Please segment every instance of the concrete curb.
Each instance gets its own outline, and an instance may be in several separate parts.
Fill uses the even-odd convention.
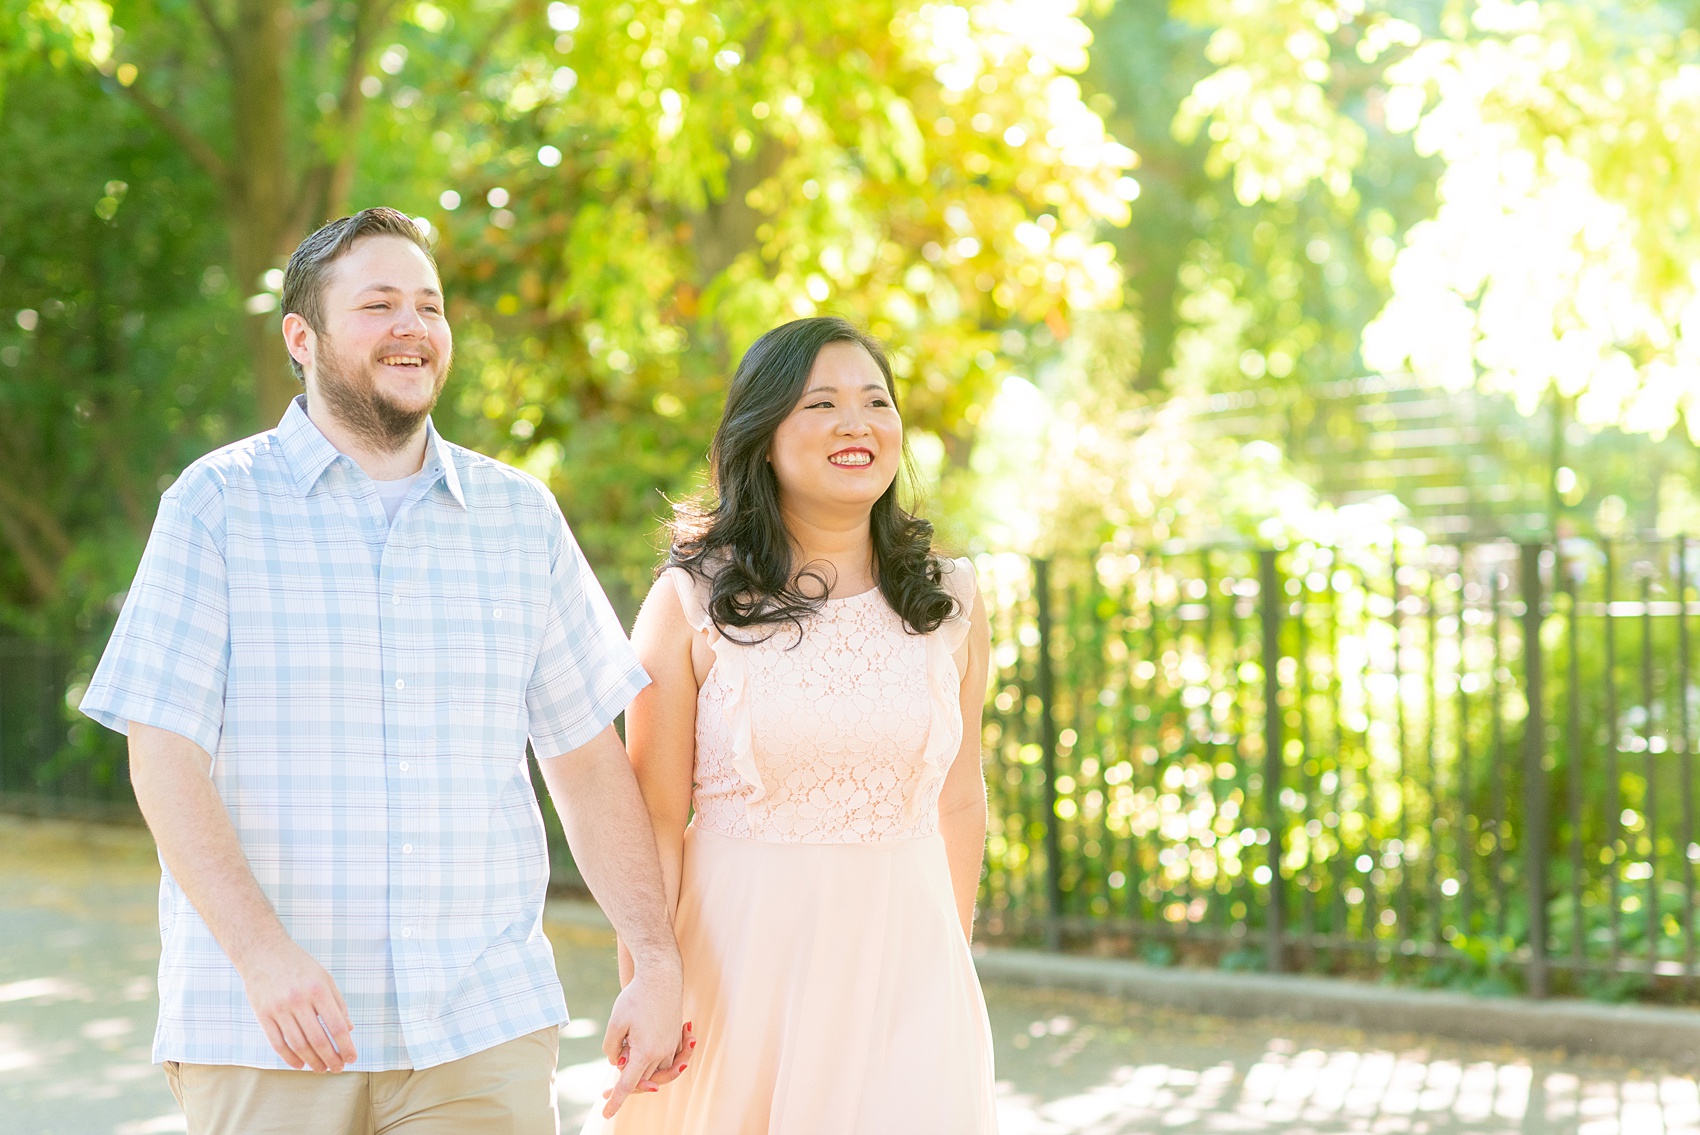
[[[1620,1006],[1573,1000],[1528,1001],[1433,991],[1393,989],[1344,980],[1290,975],[1245,974],[1152,967],[1129,961],[996,949],[976,954],[975,963],[982,981],[1103,994],[1144,1004],[1232,1018],[1275,1017],[1337,1024],[1379,1032],[1411,1032],[1471,1041],[1672,1062],[1700,1062],[1700,1011],[1644,1006]]]
[[[1609,1005],[1568,999],[1542,1002],[1373,986],[1347,980],[1293,975],[1248,974],[1155,967],[1129,961],[991,948],[975,952],[974,963],[983,982],[1100,994],[1149,1005],[1230,1018],[1279,1018],[1327,1023],[1384,1033],[1414,1033],[1484,1043],[1681,1063],[1700,1063],[1700,1011],[1648,1006]],[[612,929],[597,904],[583,899],[551,898],[546,907],[547,920],[588,928]]]

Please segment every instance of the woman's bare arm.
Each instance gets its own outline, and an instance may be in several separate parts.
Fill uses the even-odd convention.
[[[684,830],[689,820],[695,749],[695,712],[698,687],[711,655],[704,640],[687,622],[675,583],[666,574],[655,582],[637,618],[632,643],[651,681],[627,709],[627,753],[652,827],[661,870],[666,912],[671,919],[677,907],[682,871]],[[672,1061],[645,1080],[640,1087],[654,1088],[678,1076],[695,1042],[687,1022]],[[619,974],[622,987],[633,979],[634,962],[627,943],[621,938],[617,946]]]
[[[666,574],[656,580],[638,616],[631,640],[651,681],[627,710],[627,750],[655,832],[669,914],[676,909],[681,875],[684,831],[689,819],[695,750],[696,701],[699,688],[692,641],[700,637],[687,621],[674,581]],[[629,964],[622,949],[622,981]]]
[[[960,696],[963,731],[962,743],[948,773],[940,797],[940,831],[945,841],[953,889],[965,936],[971,940],[976,899],[980,881],[987,830],[987,801],[982,764],[982,716],[989,671],[990,637],[988,617],[981,596],[976,593],[969,634],[956,655],[962,676]]]

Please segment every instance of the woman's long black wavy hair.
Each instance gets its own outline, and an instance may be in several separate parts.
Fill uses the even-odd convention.
[[[710,450],[712,504],[691,500],[675,507],[668,566],[679,566],[710,585],[708,613],[720,632],[793,624],[801,633],[803,621],[820,610],[831,585],[818,566],[794,563],[795,546],[781,514],[778,481],[767,459],[774,434],[799,403],[818,353],[828,343],[849,342],[864,348],[879,367],[895,408],[897,404],[891,367],[881,342],[840,317],[813,317],[787,323],[764,334],[746,351],[731,381],[723,413]],[[911,475],[912,464],[906,440],[899,475],[871,507],[871,532],[877,583],[886,601],[913,634],[931,633],[953,614],[956,602],[942,584],[942,564],[933,551],[933,525],[907,512],[899,503],[900,483]]]

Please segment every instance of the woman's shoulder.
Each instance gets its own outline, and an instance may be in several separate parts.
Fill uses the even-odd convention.
[[[651,588],[649,602],[656,602],[678,610],[693,629],[699,631],[708,629],[712,624],[707,607],[712,590],[713,576],[696,565],[669,563],[662,568]]]
[[[951,557],[935,552],[934,557],[940,573],[940,584],[952,600],[952,610],[935,632],[943,637],[951,651],[955,652],[969,636],[976,607],[977,579],[972,561],[966,557]]]
[[[953,557],[941,552],[933,552],[932,558],[939,571],[940,583],[958,605],[956,616],[966,618],[972,609],[977,589],[977,577],[972,560],[967,557]]]

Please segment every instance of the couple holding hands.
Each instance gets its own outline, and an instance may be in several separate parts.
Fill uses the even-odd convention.
[[[558,1031],[568,1016],[542,919],[549,864],[525,758],[528,738],[582,874],[618,933],[621,985],[604,1041],[613,1087],[585,1130],[631,1135],[978,1135],[995,1130],[991,1035],[968,947],[987,819],[978,740],[990,634],[970,563],[936,554],[930,525],[900,508],[895,482],[906,451],[890,368],[878,342],[840,318],[801,319],[764,334],[738,364],[712,448],[713,501],[677,509],[668,556],[627,639],[548,490],[528,475],[440,438],[428,417],[449,373],[453,338],[433,257],[410,218],[381,207],[327,224],[298,247],[285,272],[283,336],[304,389],[275,428],[195,461],[163,496],[146,552],[81,710],[129,737],[131,780],[162,857],[160,1011],[154,1050],[195,1134],[555,1132]]]

